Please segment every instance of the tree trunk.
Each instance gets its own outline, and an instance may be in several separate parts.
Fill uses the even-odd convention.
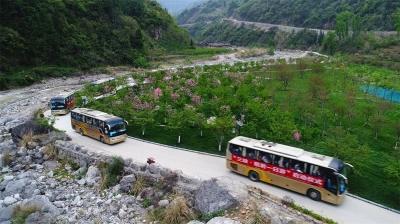
[[[143,127],[142,130],[142,136],[146,135],[145,134],[145,127]]]
[[[219,142],[219,146],[218,150],[221,151],[222,149],[222,144],[224,137],[225,136],[220,136]]]
[[[200,136],[203,137],[203,130],[201,128],[200,132]]]
[[[182,143],[181,142],[181,135],[179,135],[178,138],[178,144]]]

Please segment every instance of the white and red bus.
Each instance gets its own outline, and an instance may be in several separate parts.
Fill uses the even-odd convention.
[[[69,92],[67,93],[63,93],[57,96],[51,98],[49,105],[51,110],[51,113],[54,115],[63,115],[68,113],[73,109],[74,109],[76,105],[75,100],[74,92]]]
[[[261,181],[282,187],[297,192],[307,195],[314,200],[321,200],[335,204],[339,204],[343,202],[344,196],[347,190],[347,179],[344,174],[346,166],[353,167],[349,164],[347,164],[338,159],[306,151],[302,149],[275,143],[239,136],[229,141],[227,148],[226,156],[227,162],[227,168],[240,174],[247,176],[254,181]]]

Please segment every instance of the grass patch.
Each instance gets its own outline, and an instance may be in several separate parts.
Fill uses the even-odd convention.
[[[130,193],[135,196],[138,196],[142,190],[146,187],[146,181],[144,177],[142,176],[138,176],[136,180],[133,184],[131,188],[131,192]]]
[[[292,203],[288,205],[288,206],[306,215],[313,217],[315,219],[327,224],[336,224],[338,223],[329,218],[327,218],[316,213],[311,210],[305,208],[301,206],[294,204],[296,203]]]
[[[2,160],[3,166],[10,166],[13,161],[13,157],[9,151],[4,151],[2,155]]]
[[[213,212],[214,213],[200,214],[198,217],[198,219],[203,222],[207,222],[213,218],[215,217],[224,216],[224,212],[222,209],[221,211]]]
[[[48,159],[52,160],[57,158],[58,153],[56,147],[55,148],[54,144],[49,144],[45,146],[43,152],[44,155],[47,155]]]
[[[24,224],[27,217],[31,214],[36,212],[40,210],[38,207],[34,206],[23,206],[19,205],[15,207],[13,211],[11,223],[14,224]]]

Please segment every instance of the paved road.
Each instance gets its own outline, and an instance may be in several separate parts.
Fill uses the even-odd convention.
[[[231,179],[235,182],[240,182],[258,187],[276,196],[281,197],[288,195],[294,199],[297,203],[322,215],[331,218],[340,223],[363,224],[391,224],[400,223],[400,214],[395,213],[365,202],[351,197],[347,197],[344,203],[339,206],[332,205],[321,202],[315,202],[302,195],[298,194],[266,184],[252,182],[245,177],[232,173],[225,168],[225,161],[223,158],[180,150],[128,138],[126,142],[111,146],[103,144],[95,140],[80,135],[72,130],[70,123],[70,115],[60,117],[56,118],[55,127],[61,130],[65,130],[68,135],[71,136],[73,142],[86,146],[88,150],[95,152],[119,156],[126,158],[130,158],[134,161],[144,163],[148,157],[154,157],[157,163],[162,166],[177,170],[181,170],[184,174],[201,179],[208,179],[216,177],[227,177]]]

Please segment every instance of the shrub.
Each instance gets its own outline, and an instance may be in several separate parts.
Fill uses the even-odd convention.
[[[223,216],[224,215],[224,211],[222,209],[221,211],[217,211],[212,213],[202,214],[198,217],[199,220],[204,222],[208,222],[210,220],[215,217]]]
[[[162,221],[165,223],[172,224],[177,224],[184,223],[193,219],[194,217],[193,211],[190,208],[187,204],[186,199],[182,196],[178,196],[167,206],[164,212]]]
[[[25,147],[27,146],[29,142],[33,142],[34,140],[34,136],[32,131],[31,131],[26,134],[22,136],[21,143],[20,141],[21,146]]]
[[[44,154],[48,156],[49,159],[55,159],[57,156],[57,150],[53,144],[49,144],[45,146],[43,152]]]
[[[39,211],[39,208],[36,206],[23,206],[19,205],[14,208],[12,216],[12,223],[15,224],[24,224],[26,219],[29,215],[38,211]]]
[[[144,177],[140,176],[138,176],[136,180],[133,184],[131,190],[131,194],[135,196],[139,195],[142,190],[146,187],[146,181]]]
[[[121,175],[122,175],[123,170],[124,166],[124,162],[122,158],[118,157],[113,157],[111,163],[104,163],[100,165],[101,174],[102,178],[101,183],[101,188],[104,189],[108,188],[117,184]]]
[[[10,166],[13,160],[13,157],[9,151],[4,151],[2,156],[2,160],[3,166]]]

